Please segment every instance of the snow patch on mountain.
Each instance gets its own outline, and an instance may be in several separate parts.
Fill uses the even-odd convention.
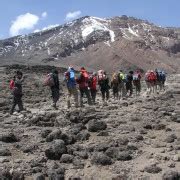
[[[114,31],[110,30],[106,25],[98,21],[99,19],[91,17],[89,18],[87,18],[83,20],[83,26],[81,28],[82,32],[82,36],[84,40],[88,37],[87,36],[96,31],[108,31],[110,35],[111,41],[112,42],[116,41],[115,40],[115,35]],[[105,21],[106,23],[106,20],[102,20]]]
[[[136,31],[134,31],[129,25],[128,31],[132,34],[137,37],[139,37],[139,36]]]

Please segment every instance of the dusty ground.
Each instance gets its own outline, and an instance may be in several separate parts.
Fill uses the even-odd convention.
[[[178,172],[180,169],[180,107],[180,75],[169,76],[166,86],[166,91],[151,95],[148,98],[143,92],[140,96],[119,101],[112,99],[104,106],[98,94],[97,104],[90,107],[87,105],[82,109],[66,109],[66,92],[63,86],[60,100],[58,104],[58,110],[53,110],[51,107],[50,93],[48,88],[42,86],[43,78],[43,74],[47,71],[28,70],[24,70],[26,78],[24,85],[24,104],[27,110],[21,113],[15,113],[11,116],[8,114],[12,99],[8,89],[8,81],[12,76],[13,68],[8,71],[4,68],[0,68],[0,88],[1,88],[0,101],[0,180],[3,173],[7,178],[10,171],[9,178],[17,176],[17,179],[23,179],[23,175],[26,179],[36,179],[41,176],[47,178],[66,179],[121,180],[131,179],[148,180],[157,180],[168,177],[167,173],[171,173],[172,177],[180,178]]]

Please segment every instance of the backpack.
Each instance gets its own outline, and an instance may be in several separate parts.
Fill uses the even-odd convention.
[[[157,78],[156,74],[154,72],[150,72],[147,77],[147,80],[151,82],[156,80]]]
[[[112,83],[118,84],[119,83],[118,76],[117,74],[114,74],[112,78]]]
[[[15,86],[15,84],[14,80],[11,80],[9,86],[10,90],[13,90]]]
[[[90,76],[89,81],[88,83],[90,88],[92,89],[96,89],[97,80],[95,76]]]
[[[84,71],[82,74],[82,76],[84,77],[86,84],[89,80],[89,73],[88,75],[87,71]]]
[[[136,74],[133,75],[133,81],[136,81],[140,80],[139,76],[140,75],[136,73]]]
[[[126,83],[126,76],[128,75],[121,73],[119,73],[119,82],[121,83],[122,82]]]
[[[98,73],[98,81],[104,80],[106,77],[103,70],[99,70]]]
[[[46,76],[44,83],[45,86],[47,86],[51,87],[55,85],[54,78],[53,79],[53,75],[54,74],[50,73]]]
[[[157,71],[157,77],[158,81],[165,81],[166,77],[165,72],[163,71]]]

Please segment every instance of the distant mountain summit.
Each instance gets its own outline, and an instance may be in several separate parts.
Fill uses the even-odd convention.
[[[27,35],[18,36],[3,40],[0,41],[0,64],[7,64],[16,63],[25,64],[50,64],[60,66],[66,66],[70,64],[74,65],[75,67],[84,66],[88,67],[89,69],[96,70],[100,68],[106,69],[108,71],[123,69],[133,69],[140,68],[144,70],[158,68],[166,69],[167,71],[174,72],[178,70],[180,66],[180,29],[176,28],[162,28],[143,20],[125,16],[119,17],[115,17],[108,19],[97,18],[97,17],[86,16],[66,24]]]

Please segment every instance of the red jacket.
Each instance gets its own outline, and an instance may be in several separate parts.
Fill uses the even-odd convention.
[[[79,88],[82,89],[89,87],[88,86],[89,77],[87,76],[89,76],[87,72],[88,71],[81,71],[80,75],[79,76],[76,81],[77,81],[78,85],[79,83]]]
[[[97,80],[96,76],[90,78],[89,87],[91,90],[96,90]]]

